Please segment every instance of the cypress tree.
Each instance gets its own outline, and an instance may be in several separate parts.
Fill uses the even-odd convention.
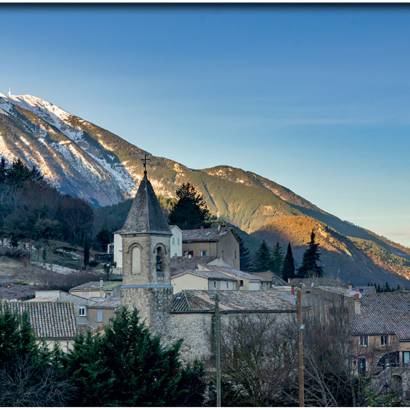
[[[288,243],[287,251],[284,259],[282,271],[282,277],[287,283],[289,278],[290,279],[291,279],[295,277],[295,267],[292,249],[290,243]]]
[[[209,226],[210,213],[203,198],[189,182],[181,185],[176,191],[177,201],[174,205],[169,215],[169,224],[176,225],[181,229],[195,229]]]
[[[284,258],[283,255],[282,249],[278,241],[275,246],[272,254],[271,267],[272,272],[280,275],[282,271]]]
[[[268,247],[265,241],[263,241],[255,256],[254,262],[253,265],[253,270],[257,272],[260,272],[269,270],[271,266],[271,255]]]
[[[320,259],[319,244],[315,242],[315,234],[312,229],[310,240],[308,244],[308,248],[304,252],[302,264],[298,270],[298,277],[306,278],[310,276],[323,277],[323,268],[319,265]]]
[[[237,239],[239,244],[240,260],[240,270],[245,271],[250,271],[251,269],[251,261],[250,254],[248,249],[245,245],[242,239],[239,235],[235,235]]]

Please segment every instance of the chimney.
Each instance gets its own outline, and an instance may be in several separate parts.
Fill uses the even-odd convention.
[[[356,315],[360,315],[361,313],[361,307],[360,294],[358,293],[357,292],[354,296],[354,312]]]

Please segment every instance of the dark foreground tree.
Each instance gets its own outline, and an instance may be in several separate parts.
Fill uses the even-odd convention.
[[[286,254],[284,259],[282,271],[282,277],[287,283],[289,279],[291,279],[295,277],[295,267],[292,249],[290,242],[288,245]]]
[[[177,226],[181,229],[195,229],[209,226],[210,213],[204,200],[202,195],[197,192],[194,186],[189,183],[184,183],[176,190],[177,200],[169,215],[169,223]]]
[[[71,404],[77,406],[173,406],[183,405],[198,406],[202,404],[205,386],[202,366],[198,363],[188,367],[183,367],[179,358],[180,343],[176,343],[166,347],[162,345],[159,338],[151,335],[146,326],[140,321],[136,310],[131,312],[123,308],[117,315],[102,335],[81,335],[75,342],[73,349],[64,360],[67,375],[77,391],[76,397]]]
[[[42,345],[37,342],[26,315],[18,316],[9,311],[6,305],[2,305],[0,311],[0,407],[55,406],[62,406],[67,405],[69,397],[73,394],[73,389],[60,371],[54,359],[58,351],[50,352]]]
[[[260,247],[256,253],[254,258],[253,265],[253,270],[256,272],[260,272],[267,271],[270,269],[271,265],[271,255],[268,247],[265,241],[263,241]]]
[[[297,276],[304,278],[312,276],[319,277],[323,277],[323,268],[319,265],[320,259],[319,244],[315,242],[315,234],[312,230],[311,235],[310,242],[308,243],[308,247],[305,251],[303,257],[302,265],[299,267]]]

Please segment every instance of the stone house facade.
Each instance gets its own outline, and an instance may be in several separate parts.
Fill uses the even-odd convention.
[[[240,265],[239,243],[231,228],[218,226],[217,228],[206,228],[187,230],[183,230],[182,234],[183,242],[183,255],[189,257],[197,257],[195,256],[205,257],[220,258],[234,268],[239,269]]]
[[[393,387],[404,399],[410,400],[410,387],[409,383],[410,377],[410,291],[396,291],[383,293],[367,293],[358,302],[352,324],[352,347],[355,359],[354,365],[357,372],[371,376],[376,384],[377,380],[385,386]]]

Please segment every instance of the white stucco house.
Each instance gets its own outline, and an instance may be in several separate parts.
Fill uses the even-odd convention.
[[[122,242],[121,235],[117,233],[114,233],[114,240],[113,245],[114,243],[113,259],[115,268],[114,269],[115,273],[121,273],[122,271]]]
[[[170,256],[173,257],[181,257],[182,255],[182,230],[176,225],[170,225],[170,229],[172,234],[170,242]]]

